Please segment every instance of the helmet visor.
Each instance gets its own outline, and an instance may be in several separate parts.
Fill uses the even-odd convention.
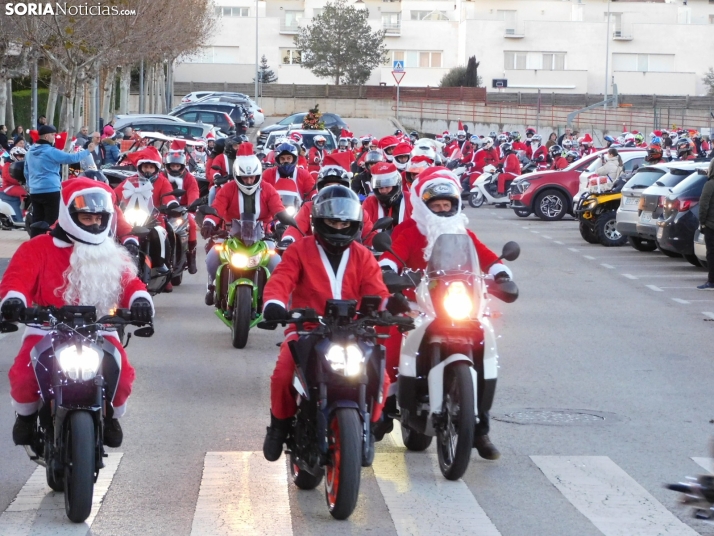
[[[111,197],[108,192],[88,192],[80,194],[73,198],[68,208],[70,213],[85,213],[89,214],[106,213],[114,213],[114,208]]]
[[[389,175],[377,175],[372,177],[372,185],[373,189],[385,188],[389,187],[390,188],[398,185],[402,177],[397,173],[393,173]]]
[[[350,198],[345,197],[343,198],[331,198],[314,205],[312,211],[313,218],[320,218],[337,220],[342,221],[362,221],[362,208],[359,202]]]

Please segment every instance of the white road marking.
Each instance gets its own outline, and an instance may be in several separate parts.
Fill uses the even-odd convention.
[[[702,312],[703,315],[710,319],[714,320],[714,312]]]
[[[695,279],[699,280],[703,276],[694,274],[637,274],[637,278],[658,278],[663,277],[683,279]]]
[[[702,457],[692,457],[691,459],[701,467],[708,472],[711,473],[713,472],[713,462],[712,458]]]
[[[565,244],[561,241],[555,241],[553,242],[560,245],[564,245]]]
[[[594,257],[587,255],[582,256],[586,259],[591,260],[595,260],[595,257]]]
[[[602,263],[601,266],[602,266],[608,269],[614,269],[614,266],[613,266],[609,264]]]
[[[690,303],[689,301],[677,298],[672,298],[672,300],[676,302],[681,304],[685,304],[685,305]]]
[[[271,463],[265,460],[261,452],[207,452],[204,461],[204,469],[191,532],[191,536],[258,535],[289,535],[293,533],[288,493],[286,465],[283,460]]]
[[[654,285],[647,285],[645,286],[651,290],[658,292],[662,292],[664,291],[660,288]]]
[[[522,226],[522,229],[527,230],[530,228],[527,226]]]
[[[539,231],[531,230],[532,233],[536,234],[540,234],[540,233]]]
[[[498,219],[503,220],[504,218],[505,217],[499,216],[498,215]]]
[[[638,277],[631,274],[626,273],[622,273],[623,277],[633,280],[639,279],[638,278]]]
[[[543,235],[542,236],[543,238],[551,240],[549,239],[553,239],[552,238],[551,236]]]
[[[394,427],[392,431],[389,435],[389,437],[394,446],[400,448],[405,448],[402,435],[401,426],[399,422],[395,420],[394,423]]]
[[[530,456],[533,461],[556,488],[586,517],[602,532],[607,536],[648,536],[660,534],[688,536],[698,534],[677,518],[623,470],[606,456]]]
[[[412,536],[440,534],[461,535],[500,536],[499,532],[478,503],[463,480],[453,481],[446,480],[439,471],[436,453],[405,452],[407,453],[376,453],[373,465],[374,474],[395,526],[398,536]]]
[[[571,248],[573,247],[567,249],[571,250],[569,251],[575,252],[579,252],[580,250],[576,248]]]
[[[55,536],[83,536],[87,535],[114,477],[123,453],[111,453],[104,460],[105,468],[101,470],[94,486],[93,502],[90,514],[86,521],[80,524],[71,523],[65,513],[64,494],[52,491],[46,483],[46,471],[43,466],[36,469],[13,501],[0,516],[0,534],[7,536],[50,535]]]

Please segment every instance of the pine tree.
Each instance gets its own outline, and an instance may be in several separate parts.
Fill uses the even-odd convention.
[[[260,62],[258,75],[259,77],[259,82],[266,84],[273,83],[277,81],[278,79],[273,70],[269,67],[266,56],[263,55]]]
[[[324,123],[321,119],[322,114],[319,110],[319,106],[317,103],[314,108],[310,109],[304,119],[302,127],[305,130],[324,130]]]

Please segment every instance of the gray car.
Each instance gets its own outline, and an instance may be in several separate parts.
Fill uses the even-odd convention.
[[[149,132],[159,132],[172,137],[193,138],[205,138],[213,129],[213,125],[205,123],[191,123],[183,121],[169,120],[144,116],[126,116],[121,120],[117,120],[115,124],[115,130],[120,132],[127,127],[132,127],[134,131]]]
[[[631,246],[640,251],[654,251],[657,247],[655,241],[642,238],[637,233],[637,224],[639,217],[639,212],[638,208],[641,195],[644,189],[648,188],[669,171],[667,164],[658,164],[654,165],[648,165],[638,168],[622,189],[622,199],[616,215],[616,225],[618,232],[627,237]]]

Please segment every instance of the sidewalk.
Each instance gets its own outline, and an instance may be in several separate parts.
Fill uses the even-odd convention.
[[[22,242],[30,239],[24,229],[22,230],[4,231],[0,231],[0,277],[7,266],[9,260]]]

